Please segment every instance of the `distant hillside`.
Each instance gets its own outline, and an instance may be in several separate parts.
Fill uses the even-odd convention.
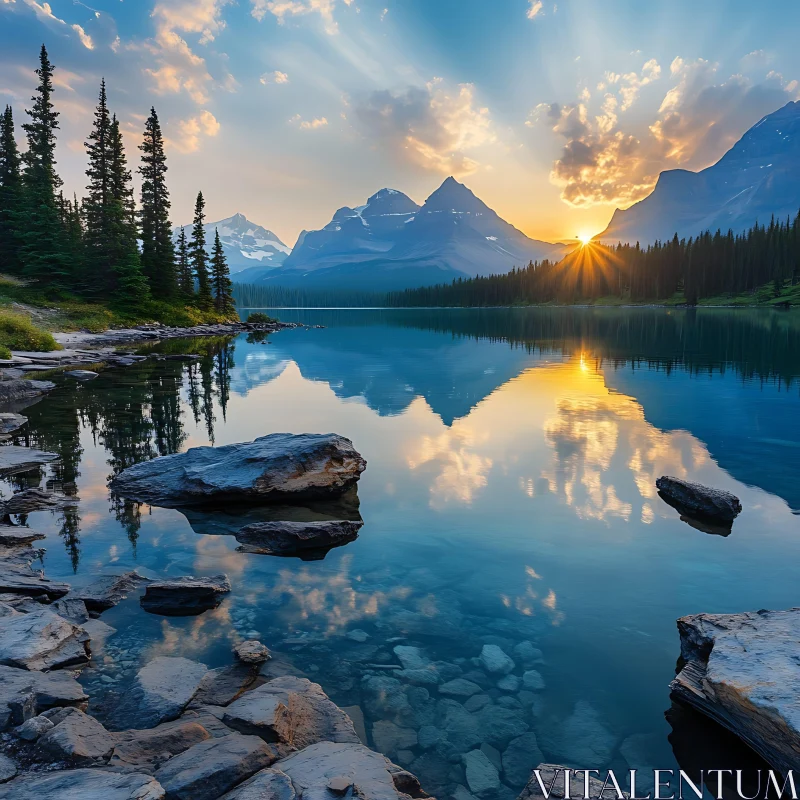
[[[215,229],[219,231],[220,237],[231,273],[239,280],[239,274],[247,270],[253,270],[253,274],[260,276],[282,264],[290,253],[290,249],[273,232],[246,219],[244,215],[237,213],[231,217],[204,225],[209,254],[214,241]],[[181,227],[176,227],[173,232],[173,240],[177,242]],[[191,225],[186,225],[187,238],[191,237]]]
[[[372,195],[363,206],[340,208],[322,230],[302,233],[293,251],[280,268],[260,277],[253,271],[237,276],[238,281],[253,283],[269,283],[286,287],[356,289],[363,291],[387,291],[448,282],[457,277],[506,273],[514,267],[545,258],[558,258],[567,250],[566,246],[533,240],[502,219],[466,187],[450,177],[420,206],[403,193],[392,189],[383,189]]]
[[[800,203],[800,102],[790,102],[779,110],[765,117],[752,128],[714,165],[697,173],[684,170],[663,171],[651,195],[626,210],[617,210],[606,230],[597,236],[597,240],[610,243],[621,242],[646,244],[671,238],[677,232],[680,238],[694,236],[705,230],[742,232],[757,222],[764,224],[773,216],[784,221],[797,215]]]

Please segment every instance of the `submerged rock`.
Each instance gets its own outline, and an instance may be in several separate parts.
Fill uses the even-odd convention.
[[[26,472],[42,465],[58,459],[59,455],[32,448],[16,445],[2,445],[0,449],[0,477],[4,477],[22,472]]]
[[[686,663],[670,686],[673,697],[691,705],[740,737],[772,766],[784,773],[796,768],[800,751],[800,722],[797,699],[800,688],[800,664],[797,658],[797,643],[800,638],[800,608],[786,611],[762,611],[737,614],[698,614],[678,619],[682,656]]]
[[[132,686],[123,696],[110,715],[109,725],[113,731],[131,728],[148,728],[178,718],[196,693],[207,671],[207,666],[185,658],[158,656],[139,671]]]
[[[532,732],[528,732],[510,742],[502,755],[502,764],[504,779],[511,786],[517,788],[524,786],[528,780],[533,769],[545,759],[538,745],[536,735]]]
[[[730,524],[742,512],[742,507],[738,497],[726,491],[710,488],[699,484],[668,476],[662,476],[656,482],[659,494],[665,501],[681,512],[693,517]]]
[[[543,749],[570,763],[605,765],[610,759],[617,740],[614,734],[607,728],[599,714],[591,704],[582,700],[576,703],[572,714],[558,726],[543,730],[538,735],[538,740]]]
[[[149,775],[133,773],[121,773],[89,768],[66,770],[41,774],[26,774],[15,779],[4,786],[1,795],[4,800],[42,800],[47,797],[62,800],[93,800],[98,797],[104,800],[163,800],[165,793],[159,782]]]
[[[98,373],[90,370],[77,369],[75,370],[64,371],[64,375],[81,381],[87,381],[98,377]]]
[[[321,560],[329,550],[346,544],[358,538],[358,532],[364,523],[360,521],[338,520],[308,522],[278,521],[256,523],[242,528],[235,535],[238,542],[243,546],[239,549],[247,552],[283,556],[299,556],[306,559]]]
[[[0,664],[30,670],[48,670],[88,663],[89,656],[86,644],[89,638],[83,630],[47,608],[42,608],[25,614],[13,610],[0,618]]]
[[[139,584],[148,580],[135,571],[102,577],[83,588],[74,591],[71,595],[81,599],[90,611],[99,613],[114,607],[126,597],[128,593],[135,590]]]
[[[273,680],[245,694],[228,706],[222,721],[230,727],[243,733],[260,735],[265,741],[280,742],[300,748],[322,741],[349,743],[359,741],[352,722],[346,714],[329,699],[320,686],[305,679],[292,676],[285,676]]]
[[[183,453],[161,457],[132,466],[112,480],[111,489],[120,495],[135,500],[168,507],[205,504],[226,500],[243,500],[251,502],[279,502],[339,496],[356,483],[366,467],[366,462],[354,448],[350,440],[334,434],[308,434],[296,435],[281,433],[262,437],[252,442],[216,447],[197,447]]]
[[[171,759],[155,773],[155,777],[164,788],[168,797],[177,800],[215,800],[241,782],[277,760],[277,754],[258,737],[233,734],[217,739],[212,739],[199,743]]]
[[[7,782],[17,774],[17,766],[11,759],[4,755],[0,755],[0,784]]]
[[[517,800],[547,800],[551,797],[555,800],[562,800],[566,798],[585,798],[585,777],[582,771],[576,772],[573,768],[569,774],[569,792],[565,791],[565,778],[568,768],[563,766],[554,764],[540,763],[535,769],[525,787]],[[588,774],[588,797],[594,800],[602,800],[612,795],[612,788],[606,788],[604,782]],[[628,793],[622,791],[625,798],[629,797]],[[544,792],[539,782],[544,785]]]
[[[191,575],[168,580],[154,581],[148,584],[140,601],[141,607],[150,613],[172,616],[188,616],[197,615],[207,610],[219,607],[224,595],[231,591],[231,583],[225,574],[215,576],[196,578]]]
[[[51,708],[72,706],[84,708],[88,698],[81,686],[70,673],[62,672],[45,673],[29,671],[0,665],[0,730],[5,730],[13,725],[20,725],[27,719]]]
[[[8,500],[0,501],[0,515],[15,514],[27,514],[38,510],[61,509],[77,505],[78,501],[76,497],[67,497],[49,492],[38,487],[34,487],[13,494]]]
[[[490,673],[504,675],[509,673],[516,667],[513,661],[498,645],[487,644],[483,646],[479,659],[485,670]]]

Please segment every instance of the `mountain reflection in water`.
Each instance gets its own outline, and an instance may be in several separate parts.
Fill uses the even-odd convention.
[[[60,463],[13,478],[7,489],[46,482],[58,489],[77,483],[77,509],[30,514],[26,522],[47,535],[44,563],[48,576],[81,583],[108,569],[139,568],[151,575],[228,573],[234,590],[218,609],[187,620],[143,615],[134,597],[103,616],[118,631],[81,680],[122,691],[142,663],[157,654],[193,657],[213,667],[229,663],[231,644],[251,635],[265,641],[278,661],[318,681],[338,704],[363,707],[369,727],[390,715],[361,680],[368,664],[395,662],[392,638],[420,646],[432,661],[468,675],[484,644],[497,644],[511,654],[524,640],[543,650],[544,691],[511,694],[492,685],[484,688],[494,707],[519,715],[548,760],[581,761],[594,741],[592,768],[673,767],[691,748],[684,724],[670,728],[664,717],[679,646],[674,620],[683,614],[795,606],[793,566],[800,555],[799,521],[791,510],[800,507],[800,316],[790,312],[556,308],[470,311],[278,311],[278,317],[327,326],[219,341],[169,342],[156,350],[201,352],[199,360],[148,360],[77,385],[67,382],[24,412],[31,422],[17,441],[60,453]],[[199,445],[243,441],[277,431],[337,432],[350,438],[368,462],[353,509],[293,509],[298,519],[330,518],[332,514],[365,521],[358,539],[311,563],[238,552],[233,532],[254,512],[231,508],[214,513],[151,508],[108,496],[107,479],[133,463]],[[655,479],[666,473],[737,493],[745,509],[726,538],[687,525],[656,493]],[[441,774],[432,755],[412,746],[410,765],[433,795],[458,783],[457,775]],[[437,714],[433,689],[415,714]],[[281,508],[257,511],[265,519],[281,518]]]

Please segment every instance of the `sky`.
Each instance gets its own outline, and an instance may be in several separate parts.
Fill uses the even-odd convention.
[[[144,122],[151,106],[156,107],[166,135],[173,224],[189,223],[197,191],[205,193],[209,222],[241,212],[292,246],[301,230],[324,227],[338,207],[359,205],[384,186],[403,191],[420,204],[450,174],[464,183],[500,215],[533,238],[554,241],[600,233],[617,207],[627,207],[648,194],[663,169],[699,170],[715,162],[761,117],[800,97],[799,3],[788,0],[668,0],[236,0],[0,0],[0,103],[11,103],[19,126],[34,88],[39,46],[44,42],[56,67],[55,103],[61,114],[57,164],[68,192],[82,195],[87,181],[85,146],[102,77],[106,80],[110,106],[122,122],[130,162],[135,168]]]

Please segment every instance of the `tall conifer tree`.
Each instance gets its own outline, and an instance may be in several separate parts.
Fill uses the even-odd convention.
[[[86,291],[90,294],[108,294],[114,287],[110,283],[115,265],[114,239],[112,229],[112,189],[111,185],[112,151],[111,120],[108,105],[104,79],[101,83],[98,104],[95,111],[93,128],[85,144],[89,162],[86,174],[89,179],[88,194],[83,203],[85,222]]]
[[[194,216],[190,249],[192,269],[198,284],[198,293],[197,298],[199,306],[204,309],[210,309],[213,305],[213,298],[211,292],[209,273],[209,261],[207,252],[204,226],[205,212],[205,203],[202,192],[198,192]]]
[[[143,142],[139,148],[142,152],[142,163],[139,171],[142,177],[141,202],[141,228],[142,250],[141,258],[142,268],[153,294],[160,299],[167,300],[174,298],[178,289],[177,273],[169,217],[170,202],[166,181],[166,158],[162,133],[156,110],[151,107],[151,113],[146,122]]]
[[[232,283],[230,279],[230,273],[217,229],[215,229],[215,239],[213,247],[211,262],[211,269],[215,308],[219,312],[225,314],[232,314],[235,310],[235,305],[232,294]]]
[[[40,282],[46,282],[51,286],[63,286],[69,283],[70,263],[64,244],[64,232],[59,213],[57,192],[62,183],[56,172],[55,149],[59,113],[55,111],[52,101],[54,68],[49,59],[46,48],[43,44],[40,53],[40,66],[36,71],[39,81],[31,110],[25,110],[31,120],[22,126],[26,133],[28,148],[23,157],[24,202],[16,216],[16,227],[22,241],[21,254],[24,273]]]
[[[118,120],[113,116],[110,125],[111,156],[109,185],[110,189],[110,246],[112,254],[113,279],[115,284],[112,288],[116,300],[129,304],[139,305],[150,297],[149,286],[143,272],[137,242],[137,232],[131,175],[128,169],[122,136]]]
[[[188,299],[194,298],[194,280],[185,229],[185,227],[181,227],[177,245],[177,253],[178,273],[180,288],[183,295]]]
[[[21,273],[20,242],[16,232],[16,216],[19,212],[22,199],[21,162],[15,138],[12,107],[7,105],[3,114],[0,118],[0,270],[13,274]]]

